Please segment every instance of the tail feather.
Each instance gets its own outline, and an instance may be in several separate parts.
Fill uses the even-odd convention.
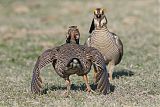
[[[81,65],[80,61],[78,60],[80,59],[74,58],[73,59],[72,58],[68,64],[68,67],[71,68],[79,68]]]

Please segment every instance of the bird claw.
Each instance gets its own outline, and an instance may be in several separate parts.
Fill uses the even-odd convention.
[[[68,91],[64,92],[64,95],[62,95],[66,98],[69,97],[69,92]]]
[[[66,98],[71,97],[71,93],[67,91],[65,92],[64,92],[63,96]]]

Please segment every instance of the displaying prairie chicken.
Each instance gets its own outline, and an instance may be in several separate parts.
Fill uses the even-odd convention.
[[[110,89],[110,88],[107,71],[105,64],[105,61],[102,55],[97,49],[89,47],[87,47],[83,45],[78,45],[76,40],[77,38],[75,37],[80,37],[79,31],[78,30],[76,26],[71,26],[68,31],[68,33],[66,43],[60,46],[49,49],[45,51],[38,57],[37,61],[33,70],[33,73],[31,85],[31,91],[36,94],[41,94],[42,92],[42,80],[40,76],[40,72],[42,68],[51,63],[53,66],[57,74],[65,80],[67,85],[67,91],[64,93],[68,96],[70,90],[71,84],[71,80],[70,82],[69,76],[73,74],[77,74],[79,76],[83,76],[87,89],[88,92],[92,91],[91,90],[91,88],[88,82],[87,74],[88,74],[91,68],[92,63],[94,64],[97,71],[96,81],[97,85],[97,90],[104,94],[104,95],[108,93]]]
[[[109,75],[109,79],[112,80],[112,73],[114,69],[115,65],[119,64],[122,58],[123,54],[123,45],[119,37],[115,34],[111,32],[107,29],[107,19],[104,13],[104,10],[100,8],[96,8],[94,12],[94,18],[93,18],[91,26],[89,31],[90,35],[87,40],[85,44],[89,47],[94,47],[100,51],[104,57],[105,60],[107,65],[108,65]],[[95,70],[95,76],[97,71]],[[95,68],[95,66],[93,67]]]

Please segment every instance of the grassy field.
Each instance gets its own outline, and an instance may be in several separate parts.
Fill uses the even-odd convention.
[[[160,4],[157,0],[122,0],[118,2],[117,0],[105,0],[102,2],[96,0],[25,0],[0,0],[0,107],[75,107],[133,107],[137,106],[142,107],[160,107],[160,36],[160,11],[158,11]],[[39,96],[35,96],[31,94],[30,87],[32,72],[37,57],[45,50],[52,47],[63,44],[65,41],[65,35],[69,26],[72,25],[77,25],[81,34],[81,45],[89,35],[88,32],[92,19],[93,8],[102,7],[106,9],[106,13],[108,20],[108,26],[109,30],[115,32],[122,39],[124,46],[124,56],[122,61],[116,68],[113,75],[114,79],[111,81],[112,87],[112,93],[106,96],[102,95],[87,94],[84,90],[84,82],[82,78],[75,75],[71,76],[72,86],[71,96],[67,98],[62,97],[65,85],[64,80],[56,74],[51,66],[46,67],[42,72],[44,86],[50,86],[53,88],[47,92],[49,93]],[[90,72],[89,76],[91,84],[93,83],[93,72]]]

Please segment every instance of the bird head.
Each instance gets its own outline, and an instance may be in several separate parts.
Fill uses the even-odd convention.
[[[103,17],[104,17],[104,9],[98,8],[97,7],[94,11],[94,15],[96,19],[97,17],[97,19]]]
[[[78,29],[77,26],[70,26],[68,30],[68,32],[66,38],[66,43],[71,43],[72,42],[78,44],[79,44],[80,34]]]
[[[89,33],[93,33],[91,32],[95,29],[100,29],[104,27],[107,27],[107,19],[104,13],[104,9],[100,8],[96,8],[94,11],[94,18],[93,18],[89,32]]]

